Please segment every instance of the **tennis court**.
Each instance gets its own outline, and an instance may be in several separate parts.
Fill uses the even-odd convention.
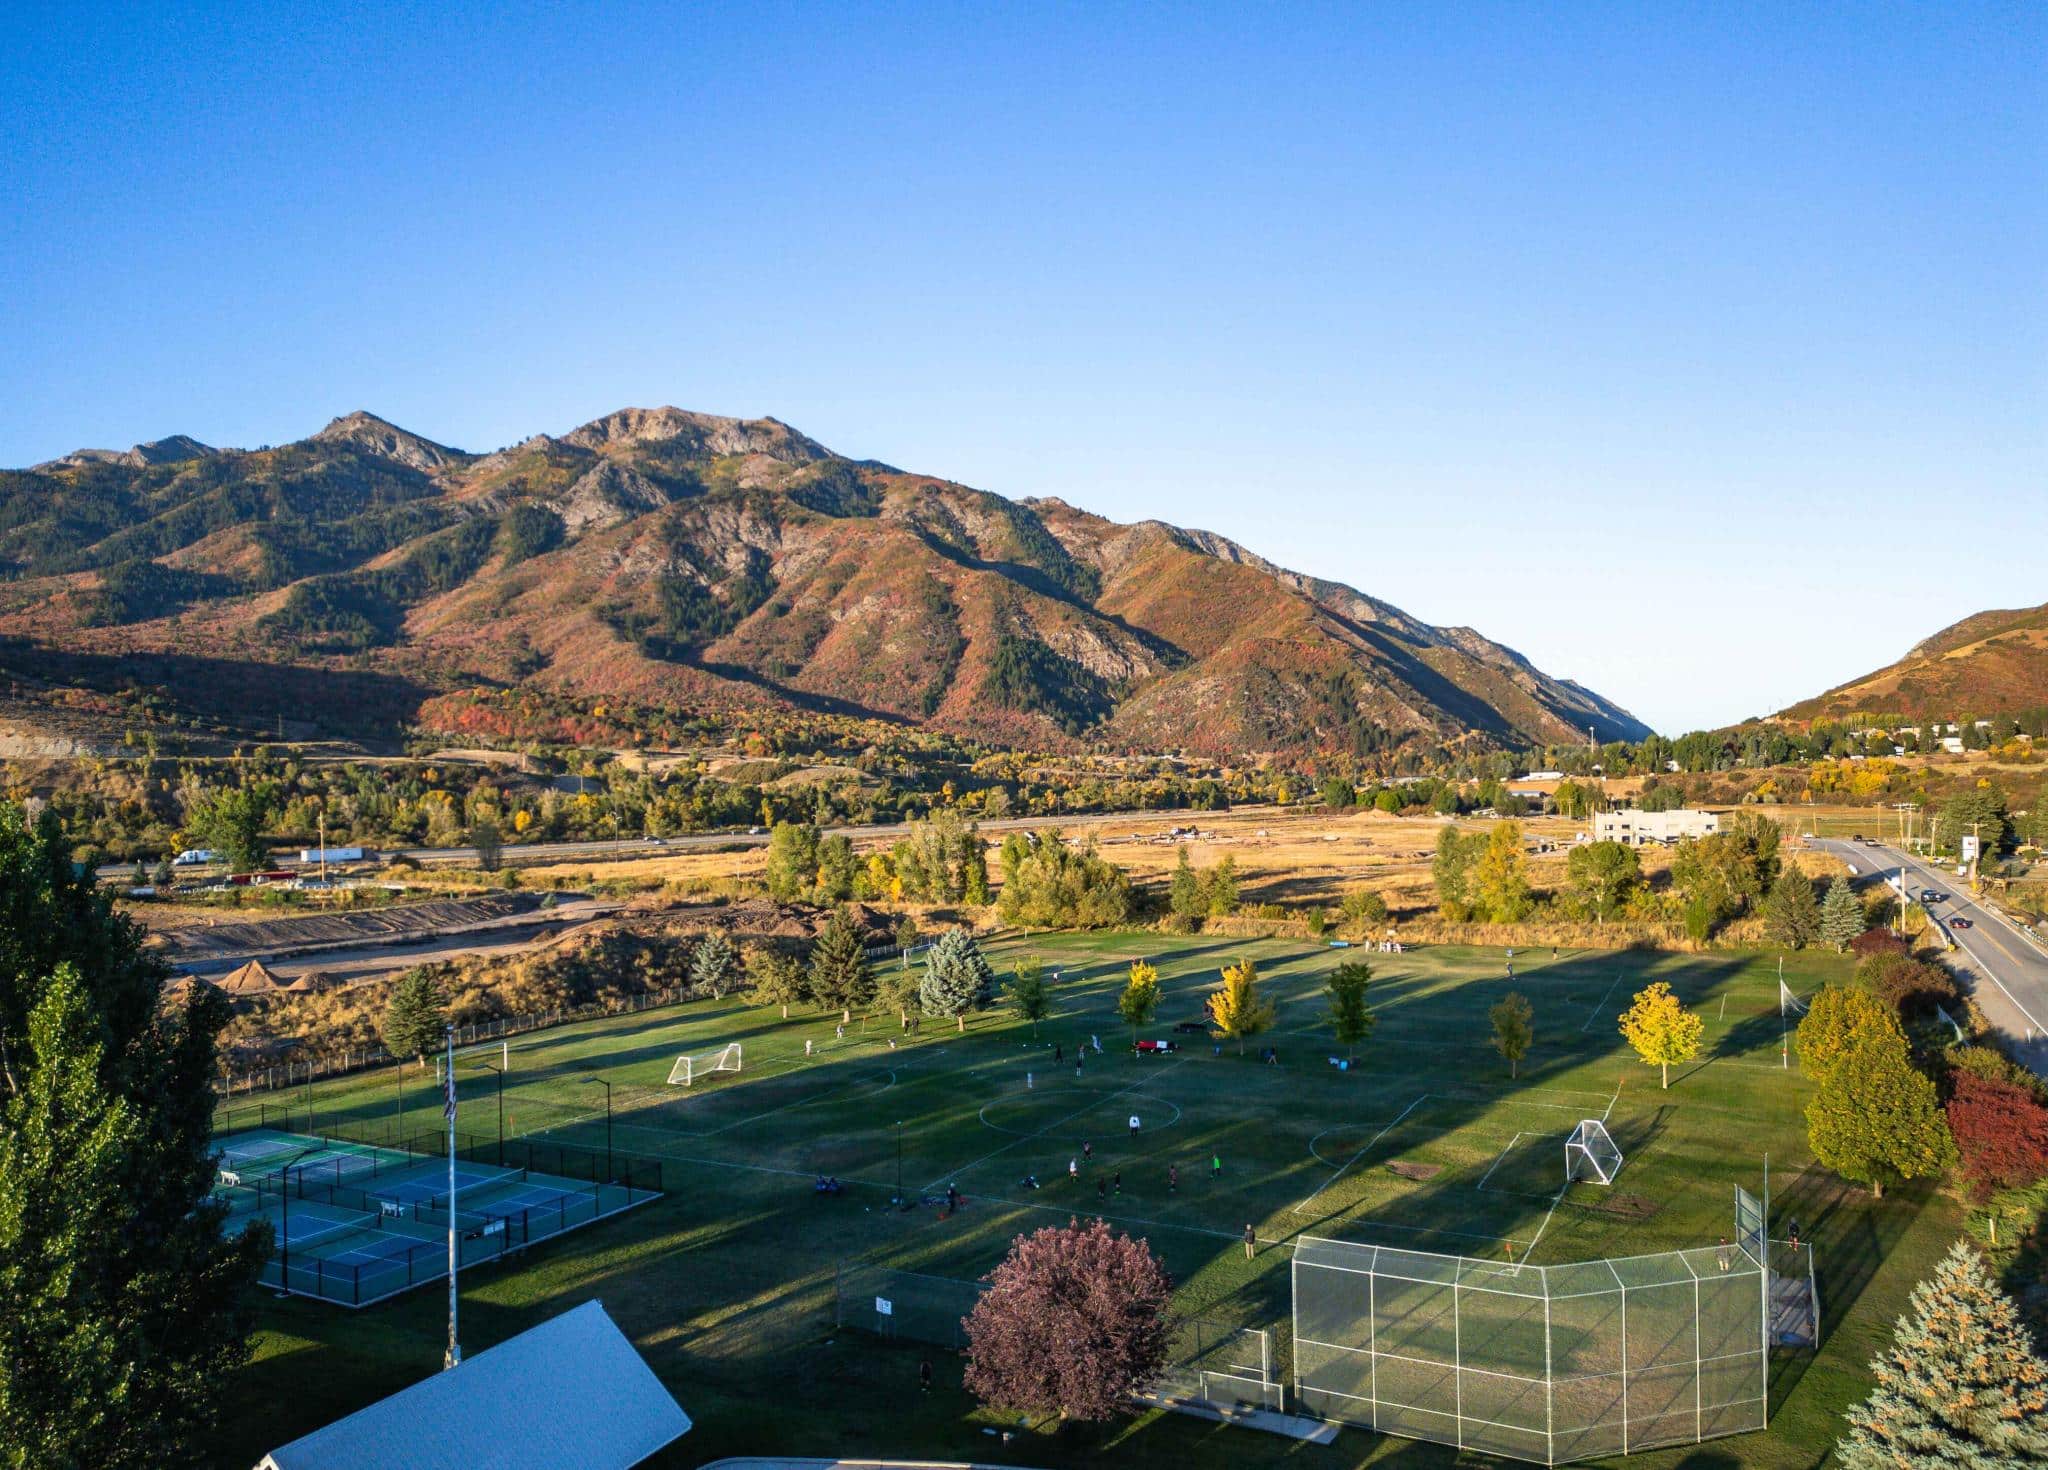
[[[467,1160],[459,1142],[451,1195],[448,1157],[336,1138],[254,1129],[224,1137],[216,1193],[239,1220],[267,1219],[277,1242],[260,1280],[274,1288],[352,1306],[368,1305],[446,1275],[451,1205],[462,1268],[480,1264],[659,1197],[642,1161],[633,1161],[623,1182],[614,1175],[620,1161],[592,1150],[588,1159],[556,1150],[549,1161],[589,1174],[585,1179]]]

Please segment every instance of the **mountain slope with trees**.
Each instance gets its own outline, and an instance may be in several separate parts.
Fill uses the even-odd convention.
[[[1981,611],[1925,639],[1896,662],[1786,709],[1780,718],[1808,720],[1867,713],[1902,717],[2013,716],[2048,708],[2048,603],[2029,609]]]
[[[1055,499],[1017,500],[837,454],[775,419],[743,420],[663,408],[621,410],[558,437],[542,434],[490,454],[465,453],[358,412],[295,444],[232,451],[178,435],[124,452],[84,451],[0,479],[0,668],[29,688],[144,689],[170,706],[228,708],[256,727],[282,716],[327,735],[412,724],[453,732],[443,697],[559,700],[718,713],[771,707],[875,717],[1023,747],[1362,754],[1469,740],[1515,746],[1649,733],[1627,712],[1469,629],[1433,627],[1352,588],[1286,571],[1223,538],[1154,521],[1119,525]],[[295,684],[278,669],[330,676]]]

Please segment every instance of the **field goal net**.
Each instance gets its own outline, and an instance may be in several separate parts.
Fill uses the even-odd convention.
[[[715,1051],[692,1056],[686,1054],[677,1058],[667,1079],[670,1085],[690,1086],[699,1084],[719,1073],[739,1073],[742,1069],[742,1044],[734,1041]]]
[[[1798,995],[1781,979],[1779,983],[1781,1017],[1807,1014],[1808,1009],[1808,1001]]]
[[[1600,1120],[1588,1119],[1580,1122],[1567,1139],[1565,1150],[1567,1182],[1590,1181],[1605,1185],[1612,1183],[1623,1162],[1623,1155]]]

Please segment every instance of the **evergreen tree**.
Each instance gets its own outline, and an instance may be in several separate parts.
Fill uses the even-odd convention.
[[[1846,876],[1838,876],[1831,885],[1820,911],[1820,938],[1841,952],[1868,927],[1861,902],[1856,897]]]
[[[1348,1060],[1355,1061],[1356,1047],[1370,1036],[1376,1024],[1376,1017],[1368,1005],[1367,996],[1371,978],[1371,968],[1366,962],[1354,960],[1335,966],[1325,986],[1330,1005],[1329,1016],[1335,1040],[1345,1051]]]
[[[765,881],[772,896],[783,901],[792,901],[809,897],[814,891],[817,876],[820,840],[818,829],[813,825],[776,822],[771,829],[766,861]]]
[[[1226,917],[1235,913],[1239,903],[1239,886],[1235,870],[1234,857],[1227,852],[1209,872],[1203,885],[1205,893],[1207,915],[1214,917]]]
[[[714,996],[723,996],[736,985],[740,972],[740,958],[733,944],[723,931],[714,929],[706,933],[692,952],[689,971],[692,984]]]
[[[395,983],[380,1025],[380,1032],[387,1048],[394,1057],[412,1056],[424,1063],[425,1054],[440,1047],[444,1038],[446,1023],[446,1004],[439,982],[425,966],[407,972]]]
[[[1471,887],[1473,866],[1487,839],[1477,834],[1467,839],[1454,825],[1446,824],[1440,831],[1432,866],[1432,875],[1438,895],[1440,914],[1451,922],[1465,922],[1472,917]]]
[[[197,987],[180,1010],[158,1008],[164,968],[90,878],[77,875],[54,817],[26,826],[18,807],[0,806],[0,1231],[0,1464],[27,1466],[198,1464],[212,1448],[220,1393],[248,1356],[249,1288],[271,1245],[265,1225],[229,1237],[224,1206],[216,1203],[212,1128],[217,1037],[229,1018],[227,1002],[208,986]]]
[[[1869,1398],[1846,1413],[1849,1432],[1837,1443],[1836,1460],[1846,1470],[1889,1470],[1909,1466],[2013,1467],[2048,1463],[2048,1368],[2039,1357],[2011,1299],[1997,1287],[1978,1254],[1960,1241],[1909,1298],[1910,1314],[1899,1317],[1893,1344],[1870,1363],[1875,1386]]]
[[[1811,1146],[1818,1161],[1844,1178],[1867,1185],[1879,1199],[1890,1181],[1936,1175],[1956,1161],[1956,1150],[1933,1081],[1912,1066],[1901,1034],[1862,1033],[1830,1068],[1806,1109]]]
[[[927,953],[924,973],[919,990],[921,1006],[927,1015],[953,1017],[959,1030],[964,1031],[964,1014],[985,1008],[994,986],[994,975],[970,933],[963,927],[956,926],[943,933]]]
[[[766,944],[749,949],[744,961],[752,998],[761,1003],[779,1005],[784,1020],[788,1018],[790,1005],[809,999],[808,981],[802,967],[790,956]]]
[[[1821,931],[1821,909],[1812,880],[1798,867],[1786,866],[1772,886],[1762,906],[1762,915],[1766,937],[1773,943],[1791,949],[1800,949],[1819,938]]]
[[[835,910],[813,946],[809,967],[811,996],[820,1004],[849,1014],[854,1007],[866,1005],[874,996],[874,983],[867,964],[864,937],[843,910]]]
[[[1184,931],[1193,932],[1206,912],[1207,905],[1200,878],[1191,865],[1185,845],[1176,847],[1176,864],[1169,886],[1169,910]]]
[[[479,817],[471,823],[469,834],[470,843],[477,855],[479,867],[482,871],[493,872],[498,871],[502,861],[502,832],[495,818],[487,815]]]
[[[823,837],[817,845],[816,869],[812,895],[815,901],[829,903],[845,901],[853,896],[857,863],[851,840],[842,834]]]
[[[962,901],[975,906],[987,906],[992,900],[985,844],[980,835],[978,825],[970,824],[967,830],[962,866],[963,878]]]

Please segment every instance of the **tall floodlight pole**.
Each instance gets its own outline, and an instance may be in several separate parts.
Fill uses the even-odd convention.
[[[504,1128],[504,1106],[503,1087],[504,1072],[503,1067],[486,1062],[478,1061],[477,1065],[483,1066],[494,1074],[496,1081],[498,1127],[497,1166],[503,1168]]]
[[[447,1126],[448,1198],[447,1205],[448,1297],[448,1340],[443,1369],[451,1369],[461,1362],[458,1329],[458,1283],[459,1249],[456,1134],[457,1102],[455,1082],[453,1026],[445,1025],[444,1110]]]

